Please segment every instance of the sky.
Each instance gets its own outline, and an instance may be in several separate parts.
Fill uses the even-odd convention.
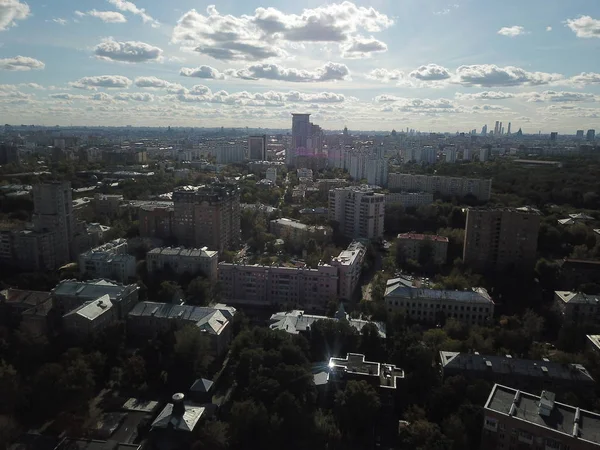
[[[486,123],[491,131],[496,121],[512,124],[512,131],[573,134],[579,129],[600,128],[600,3],[596,0],[385,0],[324,1],[246,0],[203,1],[199,0],[29,0],[0,0],[0,119],[1,123],[46,125],[243,127],[290,128],[292,112],[311,113],[312,121],[326,129],[374,130],[479,131]]]

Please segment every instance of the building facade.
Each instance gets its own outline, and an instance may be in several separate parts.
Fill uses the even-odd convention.
[[[362,186],[357,186],[353,187],[341,188],[334,189],[329,192],[329,219],[339,223],[340,229],[344,236],[355,239],[364,239],[375,240],[383,237],[384,227],[385,203],[385,195],[376,193],[371,188]]]
[[[563,320],[579,323],[597,323],[600,318],[600,295],[588,295],[580,292],[560,291],[555,291],[555,305]]]
[[[261,161],[266,160],[266,143],[267,139],[266,135],[262,135],[258,136],[250,136],[248,141],[249,157],[248,159],[256,161],[256,160]]]
[[[218,250],[221,254],[224,250],[240,245],[240,196],[238,187],[234,185],[222,184],[214,184],[193,188],[189,187],[176,189],[173,193],[174,209],[174,217],[173,230],[179,245],[197,248],[207,247]]]
[[[331,265],[338,268],[338,298],[343,301],[351,301],[358,287],[362,271],[362,266],[366,253],[366,247],[362,244],[355,241],[350,244],[350,246],[331,261]]]
[[[218,141],[213,143],[214,145],[214,152],[216,155],[216,160],[217,164],[226,164],[243,163],[246,159],[246,145],[239,142]]]
[[[217,281],[218,265],[218,251],[211,251],[206,248],[195,249],[163,247],[153,249],[147,252],[146,259],[148,272],[152,274],[156,272],[165,270],[167,266],[176,273],[180,275],[187,273],[194,275],[198,273],[202,274],[212,281]]]
[[[539,211],[528,208],[510,209],[512,208],[495,209],[469,208],[467,214],[463,255],[463,262],[477,270],[502,270],[512,268],[527,271],[532,271],[536,261],[536,257],[540,217]]]
[[[63,316],[63,324],[64,330],[68,335],[80,340],[86,340],[93,337],[103,330],[116,323],[118,319],[117,310],[112,303],[108,295],[104,295],[96,299],[86,303],[71,311]]]
[[[491,194],[491,188],[492,180],[437,176],[393,173],[388,175],[388,188],[392,190],[412,192],[425,192],[434,194],[437,193],[443,196],[457,196],[462,197],[470,195],[481,201],[489,201]]]
[[[446,319],[452,317],[467,325],[481,325],[493,318],[495,304],[485,289],[480,287],[465,291],[432,289],[418,286],[414,281],[402,278],[388,280],[385,295],[385,303],[389,312],[398,311],[404,311],[408,317],[416,321],[433,324],[443,323]]]
[[[165,239],[173,236],[174,207],[168,206],[152,206],[151,205],[139,207],[139,217],[140,237],[153,237]]]
[[[434,200],[433,193],[419,192],[398,192],[394,193],[390,193],[385,196],[386,205],[400,205],[405,208],[412,207],[417,207],[423,205],[427,205],[432,204]]]
[[[127,254],[128,248],[126,239],[117,239],[80,254],[78,259],[80,274],[95,278],[102,278],[109,279],[124,283],[136,277],[136,260],[135,256]]]
[[[500,450],[528,448],[567,450],[586,450],[600,448],[600,415],[569,405],[556,402],[554,393],[545,390],[538,396],[506,386],[495,384],[484,406],[484,416],[481,449]]]
[[[270,232],[279,238],[299,241],[303,241],[312,238],[321,243],[331,240],[333,232],[330,226],[310,226],[294,220],[285,218],[281,218],[270,221],[269,228]]]
[[[404,259],[411,259],[416,261],[420,261],[421,253],[426,245],[430,248],[430,256],[433,263],[437,265],[444,265],[447,261],[447,253],[449,241],[447,237],[435,235],[426,235],[420,234],[406,233],[397,235],[398,251],[401,251]]]

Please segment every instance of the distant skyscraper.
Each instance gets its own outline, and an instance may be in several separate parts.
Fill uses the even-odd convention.
[[[481,132],[482,136],[486,136],[488,131],[488,127],[487,124],[482,127],[482,131]]]
[[[583,139],[584,137],[584,130],[577,130],[576,134],[576,138],[579,139]]]
[[[509,122],[508,127],[507,134],[510,135],[511,135],[511,122]]]
[[[501,121],[499,124],[499,134],[501,134],[502,136],[503,132],[503,124]]]
[[[295,164],[295,159],[298,154],[306,150],[311,131],[310,114],[295,114],[294,112],[292,120],[292,139],[291,146],[286,153],[286,164],[292,166]]]
[[[499,134],[504,135],[505,133],[505,128],[503,127],[501,127],[501,133]]]
[[[490,159],[490,155],[491,153],[490,149],[486,147],[487,148],[484,148],[480,149],[480,162],[486,162]]]
[[[495,136],[499,134],[499,121],[496,121],[494,130],[494,134]]]
[[[261,135],[257,136],[250,136],[249,139],[249,156],[248,154],[250,160],[266,160],[266,135]]]
[[[435,164],[437,159],[437,153],[434,147],[430,146],[425,146],[419,149],[416,149],[415,154],[415,162],[422,164]]]
[[[455,163],[456,161],[456,156],[457,152],[455,147],[446,147],[444,151],[445,151],[446,162],[449,163]]]
[[[593,129],[591,129],[587,131],[587,141],[591,141],[590,142],[595,140],[595,130]]]
[[[556,141],[557,139],[558,133],[556,132],[551,132],[550,139],[552,141]]]

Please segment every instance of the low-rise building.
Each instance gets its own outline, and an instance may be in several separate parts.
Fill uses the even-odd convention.
[[[342,251],[337,257],[333,258],[330,264],[338,269],[338,294],[340,300],[347,301],[351,301],[359,283],[362,271],[362,267],[366,253],[366,248],[361,242],[353,241],[346,250]]]
[[[218,252],[209,250],[205,247],[201,249],[196,249],[163,247],[153,249],[148,252],[146,257],[148,272],[153,273],[159,270],[163,271],[168,267],[175,273],[181,275],[187,273],[194,275],[200,273],[213,281],[217,281],[218,267]]]
[[[429,246],[428,253],[433,263],[437,265],[443,265],[447,263],[448,238],[443,236],[406,233],[404,234],[399,234],[397,238],[398,251],[402,253],[402,257],[407,260],[411,259],[416,261],[420,261],[422,251]]]
[[[130,311],[127,317],[127,327],[128,335],[134,339],[146,339],[155,337],[169,331],[178,329],[188,325],[194,325],[210,338],[213,353],[219,355],[226,351],[232,336],[231,322],[236,309],[225,305],[215,305],[215,307],[204,307],[182,304],[181,305],[150,302],[140,302]]]
[[[80,254],[78,259],[80,274],[89,276],[93,278],[102,278],[111,279],[121,282],[126,282],[136,277],[136,260],[134,256],[127,254],[128,248],[127,239],[117,239]]]
[[[69,312],[63,316],[63,325],[64,329],[69,335],[82,340],[91,338],[101,331],[114,324],[118,319],[117,311],[110,299],[109,294],[105,294],[94,300],[88,302]]]
[[[600,355],[600,335],[586,335],[587,343],[587,347],[594,352],[599,355]]]
[[[41,336],[48,334],[48,314],[53,305],[52,298],[50,292],[35,291],[15,289],[10,288],[0,292],[0,315],[10,320],[14,323],[19,323],[20,329],[33,336]]]
[[[111,302],[115,308],[118,320],[123,320],[134,305],[138,302],[139,296],[139,286],[135,284],[124,285],[102,279],[88,281],[62,280],[51,292],[55,306],[64,314],[73,310],[87,303],[95,300],[107,294]]]
[[[398,192],[386,194],[386,204],[391,205],[397,204],[401,205],[405,208],[412,207],[417,207],[423,205],[428,205],[433,203],[434,199],[433,193],[421,192]]]
[[[491,319],[494,313],[494,303],[486,290],[480,287],[462,291],[454,290],[433,289],[419,285],[418,281],[401,278],[388,280],[385,295],[385,302],[389,312],[402,310],[413,320],[432,324],[442,323],[448,318],[452,317],[463,323],[470,325],[482,324]]]
[[[266,174],[265,178],[273,183],[276,183],[277,181],[277,168],[275,167],[270,167],[266,169]]]
[[[580,292],[560,291],[555,291],[555,301],[556,307],[564,320],[576,322],[592,322],[596,323],[600,317],[600,295],[588,295]]]
[[[344,321],[347,323],[359,333],[365,325],[372,324],[377,328],[379,335],[382,339],[386,339],[386,329],[384,323],[360,319],[353,319],[346,313],[342,303],[334,317],[306,314],[301,310],[286,311],[273,314],[270,319],[271,320],[270,329],[284,331],[290,334],[308,334],[316,321]]]
[[[99,215],[104,215],[110,217],[116,217],[120,211],[124,199],[123,195],[117,195],[95,194],[93,202],[94,212]]]
[[[279,238],[299,241],[303,241],[312,238],[321,243],[328,241],[332,238],[333,231],[331,227],[327,226],[310,226],[294,220],[286,218],[281,218],[270,221],[270,232]]]
[[[514,388],[495,384],[484,406],[484,417],[481,449],[504,450],[514,448],[530,448],[572,450],[586,450],[600,448],[600,415],[580,408],[555,401],[555,393],[544,391],[538,396]]]
[[[564,392],[590,389],[595,385],[595,381],[585,367],[579,364],[565,364],[551,361],[547,358],[537,360],[514,358],[510,355],[501,356],[497,355],[481,355],[477,353],[467,353],[439,351],[441,375],[445,378],[459,375],[471,380],[484,380],[494,383],[506,384],[524,390],[541,388]]]

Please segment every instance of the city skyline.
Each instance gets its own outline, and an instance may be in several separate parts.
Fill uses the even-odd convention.
[[[489,9],[471,0],[418,2],[364,1],[328,3],[318,0],[305,2],[300,7],[278,0],[265,4],[234,0],[214,6],[209,2],[176,1],[165,4],[156,1],[94,0],[75,5],[64,0],[51,5],[39,1],[4,0],[0,5],[0,75],[0,113],[5,123],[46,125],[221,126],[289,128],[292,112],[304,112],[325,129],[341,129],[346,125],[355,130],[413,129],[446,132],[493,129],[496,122],[513,125],[511,131],[574,134],[576,130],[598,128],[600,89],[600,61],[578,55],[595,55],[600,49],[600,6],[581,0],[568,2],[533,0],[526,5],[510,0],[489,14]]]

